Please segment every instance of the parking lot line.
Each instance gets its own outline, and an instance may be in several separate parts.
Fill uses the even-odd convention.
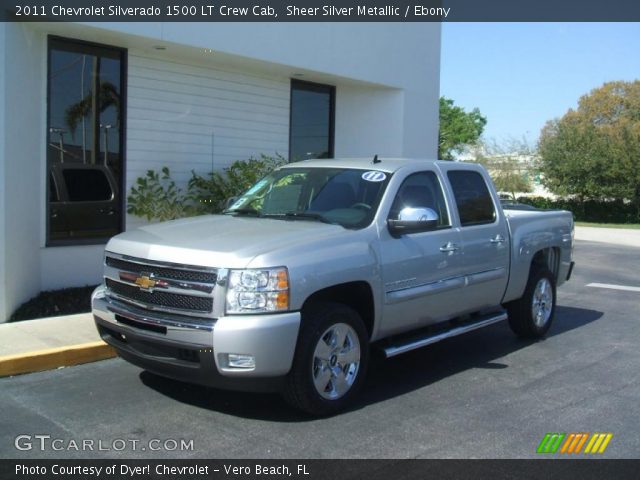
[[[620,290],[625,291],[640,292],[640,287],[629,286],[621,285],[608,284],[596,283],[592,283],[585,285],[588,287],[602,288],[609,289]]]

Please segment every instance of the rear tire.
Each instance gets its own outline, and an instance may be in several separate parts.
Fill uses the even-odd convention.
[[[555,313],[556,299],[556,286],[554,276],[547,267],[532,265],[528,281],[522,297],[506,305],[509,317],[509,324],[514,333],[522,338],[536,339],[544,336],[550,327]]]
[[[333,414],[347,407],[358,394],[364,381],[369,359],[369,349],[368,334],[358,313],[345,305],[327,302],[310,305],[304,312],[292,368],[287,377],[283,395],[286,401],[295,408],[315,416],[324,416]]]

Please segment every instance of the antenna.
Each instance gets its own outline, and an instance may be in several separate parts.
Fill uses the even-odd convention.
[[[378,155],[376,154],[375,153],[373,160],[373,164],[381,163],[381,160],[378,159]]]

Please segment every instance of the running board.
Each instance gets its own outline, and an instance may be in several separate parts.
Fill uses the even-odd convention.
[[[386,357],[389,358],[401,354],[459,335],[488,326],[492,324],[506,320],[508,318],[506,312],[501,312],[470,323],[452,328],[443,332],[428,335],[424,337],[420,338],[413,337],[404,343],[400,343],[388,346],[383,349]]]

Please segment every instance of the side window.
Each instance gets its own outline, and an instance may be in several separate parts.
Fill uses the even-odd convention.
[[[125,164],[124,146],[126,110],[126,51],[120,48],[104,46],[49,36],[48,45],[47,94],[47,130],[46,139],[47,171],[50,176],[47,209],[47,246],[55,246],[88,243],[104,243],[110,237],[122,231],[123,223],[122,211]],[[96,210],[90,203],[97,201],[108,201],[112,204]]]
[[[66,169],[62,170],[70,202],[99,201],[107,201],[113,199],[113,193],[110,185],[105,173],[98,169],[92,169],[79,168],[75,169]]]
[[[290,140],[289,157],[290,163],[311,158],[332,158],[334,151],[335,92],[334,86],[305,82],[297,80],[292,80],[291,85],[290,118]]]
[[[462,226],[466,226],[490,223],[495,222],[496,214],[491,195],[484,179],[479,172],[458,170],[459,171],[449,171],[448,176],[453,192],[457,206]]]
[[[434,172],[420,172],[411,175],[405,179],[398,192],[394,200],[389,217],[396,218],[401,210],[406,207],[424,207],[433,209],[438,215],[438,228],[444,228],[450,226],[449,216],[444,195],[439,180]]]

